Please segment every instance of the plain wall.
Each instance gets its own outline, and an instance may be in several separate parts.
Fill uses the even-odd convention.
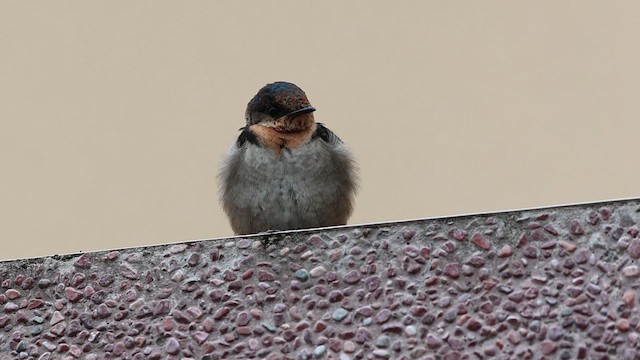
[[[218,203],[216,177],[221,158],[243,124],[246,102],[266,83],[278,80],[292,81],[304,89],[317,110],[316,115],[350,145],[359,160],[362,186],[351,223],[363,223],[639,196],[640,35],[638,2],[554,1],[522,2],[488,1],[405,1],[401,2],[355,1],[204,2],[112,1],[0,2],[0,258],[5,259],[226,236],[232,233]]]

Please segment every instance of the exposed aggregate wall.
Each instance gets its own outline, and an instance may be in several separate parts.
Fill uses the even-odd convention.
[[[488,359],[640,359],[640,315],[638,308],[640,241],[640,199],[551,208],[272,234],[0,262],[0,359]]]

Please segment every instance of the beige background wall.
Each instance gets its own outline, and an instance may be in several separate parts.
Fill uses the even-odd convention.
[[[260,86],[275,80],[293,81],[303,88],[317,109],[316,115],[351,145],[360,162],[362,186],[352,224],[639,196],[640,34],[637,2],[554,1],[530,2],[482,1],[424,1],[380,2],[354,1],[204,2],[108,1],[0,2],[0,259],[121,247],[232,235],[217,200],[216,173],[221,157],[243,124],[244,107]]]

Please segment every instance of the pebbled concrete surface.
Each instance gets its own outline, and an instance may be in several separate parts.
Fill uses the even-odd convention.
[[[640,199],[541,209],[284,233],[0,262],[0,359],[502,359],[639,359],[640,315],[638,311],[640,240]]]

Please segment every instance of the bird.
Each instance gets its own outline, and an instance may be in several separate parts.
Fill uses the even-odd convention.
[[[358,186],[358,168],[350,148],[333,132],[323,124],[315,121],[314,108],[301,88],[291,82],[277,81],[263,86],[247,105],[245,115],[246,125],[240,129],[240,134],[224,157],[219,173],[219,192],[222,207],[228,218],[232,229],[236,235],[242,235],[299,229],[345,225],[353,210],[355,196]]]

